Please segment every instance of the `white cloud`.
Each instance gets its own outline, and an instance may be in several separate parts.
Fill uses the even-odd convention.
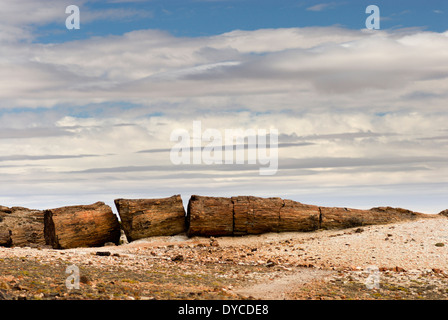
[[[65,29],[65,21],[68,16],[66,13],[66,7],[70,5],[76,5],[80,8],[81,24],[87,24],[96,21],[101,21],[108,20],[113,22],[140,18],[153,18],[153,11],[142,9],[112,8],[101,10],[95,9],[90,5],[95,0],[61,0],[57,1],[47,0],[23,0],[19,1],[9,0],[2,0],[2,7],[0,13],[0,42],[8,42],[31,41],[40,36],[36,31],[36,27],[40,27],[48,24],[55,23]]]
[[[329,3],[323,3],[317,4],[307,8],[306,10],[311,11],[319,12],[328,9],[333,8],[338,5],[341,5],[335,2],[331,2]]]
[[[318,193],[354,192],[360,197],[370,197],[372,190],[383,190],[396,186],[413,193],[430,184],[446,185],[447,167],[443,161],[448,155],[446,140],[433,138],[446,136],[448,117],[446,110],[448,83],[448,33],[424,32],[420,30],[370,32],[332,28],[302,28],[235,31],[210,37],[182,38],[155,30],[140,30],[117,36],[100,37],[58,44],[46,44],[15,42],[4,43],[0,60],[0,146],[3,151],[0,167],[2,178],[0,193],[19,200],[28,195],[35,205],[37,193],[47,202],[51,194],[76,200],[76,190],[84,189],[82,199],[92,199],[94,194],[107,197],[142,194],[151,195],[184,192],[205,192],[290,196],[308,195],[313,201]],[[170,134],[176,127],[191,130],[192,120],[201,120],[205,128],[278,128],[281,135],[279,174],[266,180],[258,177],[258,167],[175,167],[169,162]],[[421,191],[421,198],[437,200],[430,210],[441,204],[446,190],[442,188]],[[161,152],[138,152],[143,150],[157,150]]]
[[[231,95],[248,96],[273,94],[302,95],[302,101],[327,100],[332,94],[354,94],[376,100],[399,94],[405,96],[417,91],[427,91],[426,84],[431,83],[430,92],[442,92],[447,88],[445,79],[448,75],[447,57],[448,39],[445,33],[418,32],[410,34],[379,32],[373,33],[332,28],[306,28],[300,29],[260,30],[249,32],[236,31],[218,36],[197,38],[177,38],[159,31],[136,31],[120,36],[112,36],[52,45],[24,44],[5,46],[8,55],[3,58],[0,97],[9,101],[8,106],[31,105],[33,100],[39,106],[72,101],[115,101],[123,99],[161,99],[172,102],[181,99]],[[426,59],[427,52],[432,52],[431,59]],[[350,99],[349,104],[353,105],[355,99]]]

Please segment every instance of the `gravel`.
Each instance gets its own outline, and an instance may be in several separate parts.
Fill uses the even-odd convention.
[[[235,299],[247,297],[264,299],[353,298],[448,298],[448,235],[448,218],[441,216],[414,221],[347,229],[304,233],[273,233],[240,237],[205,238],[201,237],[188,238],[184,235],[148,238],[118,246],[110,245],[99,248],[81,248],[62,250],[47,248],[0,248],[0,260],[13,262],[17,270],[8,269],[8,265],[1,265],[0,287],[2,296],[10,296],[18,292],[36,296],[33,286],[39,282],[43,297],[65,297],[65,268],[72,263],[84,271],[92,281],[82,281],[83,290],[94,297],[119,296],[113,292],[119,282],[123,292],[124,284],[135,292],[135,298],[141,295],[159,297],[196,297],[203,289],[209,297],[228,297]],[[381,286],[367,291],[365,283],[372,270],[377,270]],[[180,277],[184,277],[192,284],[187,288],[178,285],[183,281]],[[50,279],[58,279],[58,290],[55,294]],[[154,283],[156,274],[163,278],[154,292]],[[27,291],[14,289],[18,284],[32,289]],[[106,270],[107,280],[101,280],[101,270]],[[169,279],[174,279],[168,288],[161,289]],[[47,274],[46,270],[52,268],[54,275]],[[35,278],[27,278],[27,273],[32,274]]]

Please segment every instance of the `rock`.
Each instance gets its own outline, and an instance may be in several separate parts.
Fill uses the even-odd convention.
[[[116,199],[115,204],[122,222],[122,227],[126,235],[128,241],[133,241],[144,238],[155,236],[171,236],[186,232],[185,223],[185,210],[183,206],[182,200],[180,195],[176,195],[168,198],[154,199]]]
[[[0,289],[0,300],[10,300],[12,299],[10,295],[9,296],[6,290]]]
[[[85,284],[89,284],[91,283],[90,278],[85,275],[81,275],[79,279],[80,281],[80,283]]]
[[[97,256],[110,256],[111,254],[111,252],[107,251],[99,251],[95,253]]]
[[[181,255],[176,255],[174,258],[173,256],[171,260],[175,262],[180,262],[184,260],[184,257]]]
[[[17,284],[15,285],[14,285],[13,289],[21,291],[30,291],[30,289],[28,287],[20,285],[21,284]]]
[[[267,267],[272,267],[277,265],[277,262],[273,261],[272,259],[268,259],[265,265]]]
[[[123,230],[121,228],[120,233],[121,233],[120,237],[119,242],[120,245],[127,244],[129,243],[125,234]]]
[[[0,281],[0,289],[6,290],[10,290],[11,288],[9,284],[5,281]]]
[[[80,247],[97,247],[102,246],[109,241],[118,244],[120,233],[120,227],[117,216],[113,214],[111,208],[102,202],[98,202],[91,205],[72,206],[46,210],[44,213],[44,229],[45,241],[55,249],[64,249]]]
[[[213,237],[211,237],[210,240],[210,246],[215,247],[219,247],[219,242]]]
[[[407,271],[403,268],[397,266],[393,268],[393,271],[398,272],[405,272]]]

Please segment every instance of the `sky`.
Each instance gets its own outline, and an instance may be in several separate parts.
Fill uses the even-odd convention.
[[[392,206],[427,213],[437,213],[448,208],[448,5],[446,1],[409,1],[213,0],[58,0],[0,0],[0,205],[43,209],[104,201],[116,211],[112,200],[119,198],[157,198],[180,194],[185,202],[193,195],[279,197],[316,205],[361,208]],[[170,137],[176,131],[190,132],[193,145],[194,122],[201,122],[202,131],[210,129],[225,135],[226,130],[239,129],[278,134],[278,169],[273,175],[259,175],[260,163],[174,164],[170,156],[175,143]],[[366,7],[375,4],[380,10],[380,30],[366,29]],[[71,4],[80,8],[80,29],[66,29],[66,8]]]

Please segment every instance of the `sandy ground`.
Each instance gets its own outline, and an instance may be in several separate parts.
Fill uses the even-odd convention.
[[[273,233],[253,236],[212,238],[178,236],[149,238],[118,246],[56,250],[45,248],[0,248],[0,294],[2,289],[5,297],[14,298],[20,293],[28,298],[73,298],[64,287],[64,273],[60,271],[70,264],[78,266],[89,277],[82,286],[79,298],[84,298],[84,291],[93,299],[122,298],[132,298],[181,299],[190,298],[271,299],[305,299],[332,298],[369,299],[374,298],[391,299],[448,298],[448,218],[440,217],[393,224],[331,231],[322,231],[306,233]],[[59,279],[49,290],[44,279],[50,278],[43,270],[58,272]],[[117,279],[123,279],[125,273],[128,287],[117,285]],[[27,290],[11,290],[21,283],[27,283]],[[119,288],[131,294],[114,293]],[[14,272],[22,269],[27,271],[20,275]],[[30,283],[38,283],[36,291]],[[31,278],[38,273],[42,278]],[[180,276],[185,280],[172,280]],[[103,270],[104,279],[100,276]]]

